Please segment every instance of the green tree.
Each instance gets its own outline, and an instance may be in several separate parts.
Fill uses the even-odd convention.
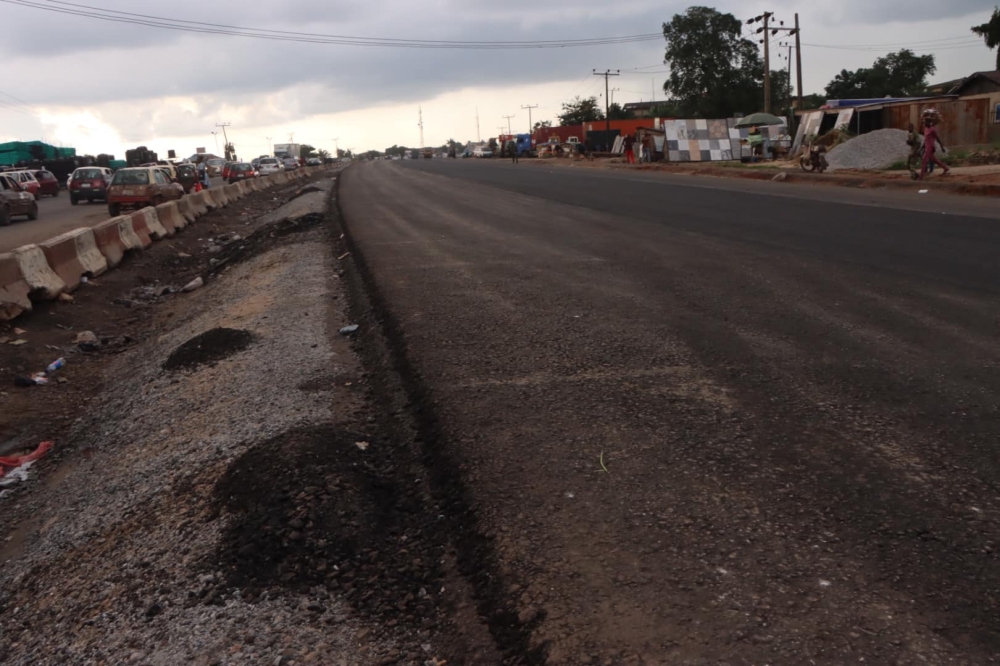
[[[811,94],[803,96],[803,109],[811,110],[818,109],[824,105],[825,105],[827,98],[825,95],[815,94]]]
[[[970,31],[983,38],[986,45],[990,50],[997,49],[996,64],[996,68],[1000,71],[1000,8],[995,8],[989,21],[979,26],[972,27]]]
[[[870,68],[862,68],[854,71],[842,70],[826,87],[827,98],[834,99],[904,97],[920,94],[927,86],[927,77],[936,71],[935,57],[931,54],[918,56],[908,49],[904,49],[877,59]]]
[[[723,14],[714,9],[696,6],[674,16],[669,23],[663,23],[663,34],[667,43],[664,60],[672,72],[663,87],[664,91],[678,102],[681,117],[727,118],[738,112],[750,112],[758,110],[763,103],[762,92],[763,64],[757,45],[743,36],[742,22],[731,14]]]
[[[615,102],[610,105],[608,111],[608,118],[612,120],[625,120],[634,118],[634,113],[630,110],[625,110],[619,103]]]
[[[792,86],[788,70],[772,70],[770,87],[771,95],[771,103],[770,105],[772,110],[781,109],[785,109],[791,106]]]
[[[299,157],[302,159],[307,159],[311,157],[315,156],[316,150],[313,146],[306,144],[302,144],[300,147],[300,153]]]
[[[533,130],[536,131],[540,129],[548,128],[552,127],[552,122],[547,120],[539,121],[534,123]]]
[[[330,152],[324,149],[320,149],[317,153],[317,156],[325,161],[331,157]]]
[[[568,102],[564,102],[562,105],[563,112],[557,116],[560,120],[562,125],[577,125],[587,122],[605,119],[604,113],[600,108],[596,97],[592,97],[583,99],[578,96]]]

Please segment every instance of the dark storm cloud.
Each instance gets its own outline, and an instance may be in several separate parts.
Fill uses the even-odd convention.
[[[581,49],[490,51],[395,49],[287,43],[214,35],[191,34],[55,14],[0,2],[0,24],[10,28],[0,46],[0,56],[18,65],[7,70],[2,88],[38,105],[85,105],[114,103],[125,111],[142,100],[167,96],[189,96],[208,104],[253,105],[256,98],[298,86],[310,90],[300,99],[288,99],[288,114],[328,113],[428,98],[459,87],[499,87],[579,78],[594,68],[650,65],[662,62],[663,41]],[[210,23],[324,34],[448,40],[528,40],[589,37],[658,32],[663,22],[690,5],[686,2],[647,0],[550,0],[542,4],[534,0],[444,0],[431,4],[421,1],[298,0],[294,2],[209,3],[184,0],[167,4],[107,0],[101,7]],[[876,25],[889,21],[915,21],[970,15],[970,24],[986,19],[990,8],[981,0],[895,0],[891,1],[843,0],[840,4],[782,0],[740,2],[726,0],[711,4],[745,18],[768,7],[790,21],[792,12],[802,12],[812,35],[841,24]],[[947,36],[894,34],[893,41]],[[850,44],[849,32],[839,38]]]

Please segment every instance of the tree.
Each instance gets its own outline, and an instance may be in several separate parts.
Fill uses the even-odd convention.
[[[992,50],[997,48],[996,67],[1000,71],[1000,7],[995,9],[989,21],[979,26],[972,27],[970,31],[983,38],[987,47]]]
[[[667,43],[664,60],[671,70],[670,76],[663,86],[664,92],[676,99],[682,117],[727,118],[740,111],[747,112],[756,111],[762,104],[763,63],[756,44],[743,36],[742,22],[731,14],[723,14],[714,9],[696,6],[674,16],[670,23],[663,23],[663,34]]]
[[[533,130],[536,131],[540,129],[543,129],[552,127],[552,122],[547,120],[539,121],[534,123]]]
[[[302,159],[307,159],[315,155],[316,150],[313,146],[306,144],[302,144],[300,147],[300,153],[299,157]]]
[[[919,94],[927,87],[926,78],[936,71],[935,57],[931,54],[918,56],[908,49],[904,49],[898,52],[889,54],[876,60],[872,67],[852,71],[842,70],[826,87],[827,98],[834,99],[905,97]]]
[[[320,149],[317,153],[317,156],[321,159],[325,161],[331,157],[330,152],[324,149]]]
[[[608,118],[612,120],[622,120],[634,118],[634,113],[630,110],[625,110],[619,103],[615,102],[610,105],[608,111]]]
[[[772,70],[770,87],[771,97],[771,110],[785,109],[791,106],[792,88],[790,77],[788,70]]]
[[[563,113],[557,116],[560,120],[562,125],[578,125],[586,122],[590,122],[604,119],[604,114],[598,105],[597,97],[593,97],[582,99],[578,96],[572,100],[562,104]]]
[[[803,106],[802,108],[807,110],[818,109],[825,105],[827,99],[825,95],[815,94],[811,94],[803,96]]]

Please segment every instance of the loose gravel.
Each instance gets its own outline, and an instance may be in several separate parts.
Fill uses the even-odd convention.
[[[399,456],[367,431],[367,403],[346,387],[363,386],[365,373],[350,341],[335,334],[347,321],[338,284],[331,229],[326,225],[301,225],[294,236],[273,235],[274,244],[237,257],[222,275],[165,314],[160,335],[111,359],[104,371],[105,390],[97,392],[65,445],[76,451],[4,509],[25,516],[0,544],[0,661],[12,665],[85,664],[339,664],[438,663],[435,638],[441,546],[421,548],[412,524],[398,525],[401,512],[422,513],[411,474],[401,491],[388,493],[383,471]],[[238,353],[174,373],[162,369],[172,352],[220,327],[249,332],[254,342]],[[372,554],[392,553],[392,569],[377,567]],[[388,585],[404,579],[411,595],[394,596]],[[343,526],[327,544],[319,530]],[[378,580],[374,596],[366,580]]]
[[[838,146],[828,153],[827,158],[831,170],[853,169],[862,170],[886,169],[894,163],[907,158],[910,148],[906,145],[907,132],[895,129],[883,129],[858,136]]]

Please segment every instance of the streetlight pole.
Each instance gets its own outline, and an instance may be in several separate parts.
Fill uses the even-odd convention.
[[[216,156],[218,152],[218,145],[217,136],[218,132],[216,131],[211,131],[212,136],[213,135],[215,142],[216,152]]]
[[[337,138],[333,138],[332,140],[334,141],[335,145],[335,150],[334,157],[338,159],[339,159],[339,137]]]

